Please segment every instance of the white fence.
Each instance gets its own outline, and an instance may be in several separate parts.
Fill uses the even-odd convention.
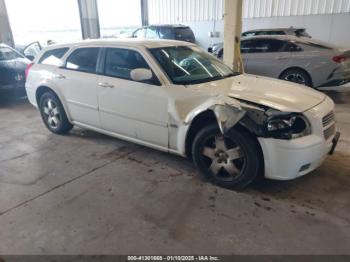
[[[346,13],[350,11],[350,0],[244,0],[243,13],[243,18],[259,18],[266,17],[289,16],[303,15],[326,14]],[[154,24],[167,23],[174,23],[196,21],[201,21],[222,20],[224,9],[224,0],[149,0],[149,17],[150,23]]]

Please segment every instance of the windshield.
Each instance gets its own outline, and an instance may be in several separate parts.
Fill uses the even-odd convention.
[[[201,83],[217,80],[236,75],[231,69],[220,61],[196,47],[184,46],[180,46],[178,47],[170,47],[150,49],[151,53],[163,69],[174,84],[181,84],[185,85]]]

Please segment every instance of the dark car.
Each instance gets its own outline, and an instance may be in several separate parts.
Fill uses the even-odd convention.
[[[143,27],[136,30],[132,35],[133,38],[148,39],[164,39],[184,41],[188,42],[195,43],[195,37],[193,32],[190,27],[182,25],[150,25],[152,26]]]
[[[27,67],[31,62],[31,61],[12,48],[4,44],[0,44],[0,92],[7,92],[14,93],[25,94],[25,71]]]

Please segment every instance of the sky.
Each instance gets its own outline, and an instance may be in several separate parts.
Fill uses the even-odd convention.
[[[80,29],[79,11],[78,8],[77,0],[6,0],[6,3],[9,15],[12,30],[16,33],[22,32],[37,31],[68,30],[75,30]],[[101,28],[131,26],[140,25],[141,21],[140,8],[140,0],[98,0],[98,6]]]

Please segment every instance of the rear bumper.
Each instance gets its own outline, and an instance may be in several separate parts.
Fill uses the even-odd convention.
[[[345,84],[349,82],[350,82],[350,68],[347,68],[342,66],[333,71],[327,79],[327,82],[320,87],[334,86],[337,86]]]

